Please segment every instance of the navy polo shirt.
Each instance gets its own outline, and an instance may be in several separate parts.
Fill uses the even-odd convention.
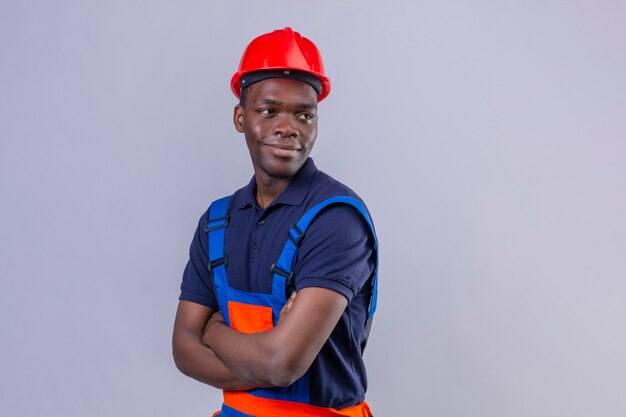
[[[332,205],[323,211],[309,227],[299,249],[295,267],[295,290],[307,287],[321,287],[333,290],[345,296],[349,303],[339,322],[310,368],[310,403],[315,406],[342,408],[363,402],[367,385],[366,373],[362,357],[362,350],[365,339],[365,322],[371,296],[371,278],[375,263],[374,245],[368,226],[355,208],[345,205]],[[256,180],[254,176],[247,186],[234,193],[229,206],[230,223],[226,231],[225,252],[229,258],[227,273],[230,286],[242,291],[264,293],[271,293],[272,276],[271,267],[278,259],[288,235],[289,228],[317,203],[334,196],[343,195],[359,198],[353,191],[316,168],[313,160],[309,158],[282,194],[264,210],[256,203]],[[190,257],[184,272],[179,299],[193,302],[218,310],[212,275],[208,272],[207,235],[203,228],[207,222],[208,209],[200,219],[190,250]]]

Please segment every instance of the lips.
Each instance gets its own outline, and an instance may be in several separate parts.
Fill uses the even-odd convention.
[[[264,142],[263,145],[267,147],[270,152],[271,153],[276,156],[285,158],[292,157],[296,154],[302,150],[298,147],[291,144],[286,144],[275,142]]]

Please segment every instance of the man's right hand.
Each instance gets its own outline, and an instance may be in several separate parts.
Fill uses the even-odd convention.
[[[297,292],[295,291],[294,291],[281,310],[279,317],[279,321],[283,320],[291,309],[291,308],[296,297]]]

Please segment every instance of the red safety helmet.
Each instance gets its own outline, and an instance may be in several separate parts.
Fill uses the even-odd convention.
[[[318,78],[322,83],[322,90],[318,97],[318,101],[322,101],[329,93],[331,88],[330,80],[325,74],[321,54],[313,42],[294,31],[288,26],[283,29],[264,34],[254,39],[245,50],[241,58],[238,70],[231,79],[231,88],[236,97],[240,99],[240,82],[243,75],[253,72],[263,70],[288,69],[306,72]]]

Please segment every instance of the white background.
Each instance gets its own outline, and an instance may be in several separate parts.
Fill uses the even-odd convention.
[[[220,393],[178,373],[171,358],[170,338],[181,276],[197,220],[210,201],[246,184],[253,173],[243,138],[234,131],[231,120],[235,99],[227,86],[245,46],[254,36],[289,25],[314,41],[321,48],[334,90],[320,106],[320,131],[313,155],[318,166],[358,192],[367,202],[376,222],[382,250],[379,307],[366,356],[370,379],[368,400],[377,416],[501,417],[506,416],[626,416],[626,338],[624,321],[626,309],[626,3],[619,1],[262,1],[0,1],[0,414],[4,416],[207,416],[219,406]]]

